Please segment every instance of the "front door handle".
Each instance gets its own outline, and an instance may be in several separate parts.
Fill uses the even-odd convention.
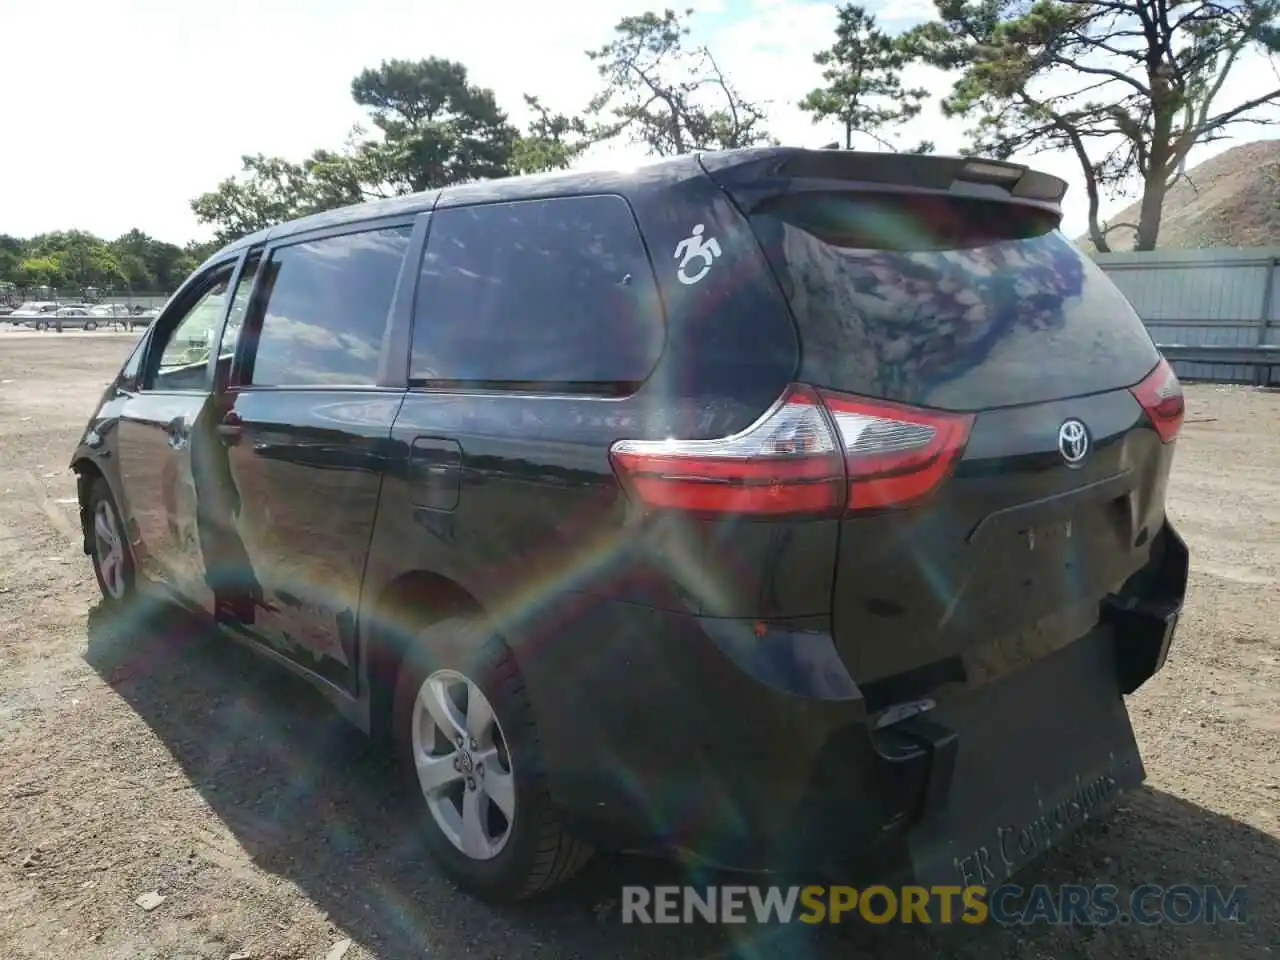
[[[216,427],[216,432],[226,445],[233,445],[238,443],[243,432],[243,423],[239,415],[231,411],[224,416],[222,420]]]

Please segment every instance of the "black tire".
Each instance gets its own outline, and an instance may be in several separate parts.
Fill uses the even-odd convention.
[[[87,506],[89,517],[89,541],[92,551],[90,555],[95,576],[102,594],[104,606],[113,609],[123,609],[133,601],[136,595],[136,566],[124,523],[107,483],[99,476],[92,483],[89,490]],[[107,510],[114,519],[115,529],[120,541],[120,582],[104,572],[104,543],[97,530],[96,524],[99,510]]]
[[[34,323],[34,328],[38,331],[43,331],[47,329],[48,325],[47,321],[41,320],[36,320]]]
[[[569,835],[553,807],[546,787],[535,721],[516,663],[505,643],[478,617],[451,617],[424,628],[406,654],[398,674],[392,702],[392,738],[397,759],[413,798],[425,847],[443,872],[463,889],[486,901],[508,903],[531,897],[572,877],[589,861],[593,848]],[[417,693],[427,678],[437,670],[455,671],[477,685],[489,701],[506,741],[515,783],[515,812],[506,844],[493,859],[474,859],[455,846],[433,818],[417,780],[413,759],[412,720]]]
[[[97,323],[94,321],[86,321],[82,329],[86,332],[91,332],[97,330]]]

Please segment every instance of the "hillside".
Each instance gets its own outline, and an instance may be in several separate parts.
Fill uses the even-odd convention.
[[[1176,248],[1280,246],[1280,140],[1269,140],[1237,146],[1190,169],[1189,178],[1178,183],[1167,195],[1158,245],[1161,249]],[[1108,235],[1112,251],[1132,250],[1133,230],[1119,229]],[[1107,222],[1137,222],[1139,206],[1135,203],[1107,218]],[[1087,234],[1076,242],[1085,249],[1092,250]]]

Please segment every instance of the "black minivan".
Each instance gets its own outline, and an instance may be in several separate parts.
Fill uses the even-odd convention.
[[[470,184],[318,214],[243,238],[211,257],[172,298],[103,396],[74,455],[84,536],[108,608],[169,596],[221,623],[223,632],[314,683],[351,721],[394,746],[421,801],[423,845],[462,886],[494,900],[528,896],[571,875],[595,848],[662,853],[735,870],[818,868],[926,883],[996,886],[1145,777],[1124,700],[1163,665],[1186,589],[1188,550],[1165,516],[1166,485],[1184,408],[1181,386],[1123,295],[1058,229],[1064,182],[1018,165],[969,159],[764,148],[683,156],[631,171],[557,174]]]

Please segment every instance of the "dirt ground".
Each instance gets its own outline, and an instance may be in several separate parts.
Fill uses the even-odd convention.
[[[66,463],[92,405],[133,341],[129,335],[2,332],[0,336],[0,960],[148,958],[344,958],[690,958],[699,957],[894,958],[1280,958],[1280,394],[1235,387],[1191,386],[1188,422],[1178,452],[1169,510],[1193,550],[1192,588],[1177,642],[1165,671],[1129,700],[1150,780],[1117,811],[1032,869],[1031,882],[1244,885],[1250,891],[1244,924],[1106,928],[983,928],[927,933],[917,928],[638,926],[621,924],[616,902],[623,883],[680,882],[678,868],[626,858],[597,859],[581,878],[542,901],[509,909],[488,908],[458,892],[412,853],[405,805],[388,764],[303,685],[192,624],[175,620],[147,631],[104,630],[93,615],[97,593],[88,560],[77,550],[73,480]],[[166,899],[150,912],[134,902],[154,890]]]

